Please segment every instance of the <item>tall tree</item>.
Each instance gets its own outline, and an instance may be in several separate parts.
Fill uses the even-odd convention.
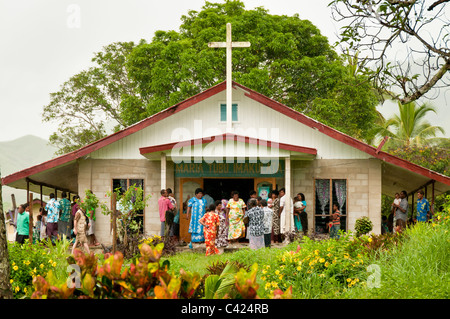
[[[399,101],[403,104],[418,100],[423,95],[432,96],[433,89],[449,86],[450,80],[450,6],[447,5],[450,0],[362,0],[334,0],[330,3],[334,19],[343,25],[340,34],[340,44],[355,52],[361,52],[359,62],[365,66],[367,73],[381,93]]]
[[[215,50],[208,47],[209,42],[224,41],[227,21],[233,25],[233,41],[251,41],[251,48],[233,51],[233,79],[244,85],[355,137],[364,139],[366,131],[376,116],[376,97],[366,76],[357,70],[333,50],[328,41],[310,21],[301,19],[297,16],[271,15],[262,7],[247,11],[242,1],[228,1],[221,3],[206,3],[200,12],[192,10],[182,16],[179,31],[157,31],[150,42],[143,40],[137,45],[126,46],[126,50],[118,50],[114,47],[104,50],[100,60],[95,60],[98,66],[75,76],[64,84],[60,92],[52,94],[52,102],[46,107],[44,120],[59,120],[63,125],[51,138],[63,153],[105,136],[107,130],[105,126],[106,120],[115,121],[117,129],[130,125],[226,80],[225,50]],[[113,57],[100,63],[111,53]]]
[[[0,182],[0,299],[12,299],[13,297],[10,281],[10,270],[9,255],[7,241],[7,234],[6,229],[5,216],[3,211],[2,194],[2,186]],[[1,178],[1,172],[0,175]]]
[[[441,138],[436,137],[438,133],[446,134],[443,128],[439,126],[432,126],[425,118],[429,112],[436,112],[435,108],[428,102],[418,106],[414,101],[404,105],[402,105],[398,102],[399,113],[395,114],[385,122],[384,129],[385,127],[384,134],[390,137],[392,141],[389,141],[386,145],[391,148],[400,147],[412,147],[410,146],[420,147],[441,141]]]
[[[66,153],[104,137],[108,132],[107,124],[117,130],[134,123],[136,119],[130,117],[130,107],[136,116],[141,112],[145,112],[144,103],[138,92],[134,83],[129,79],[125,65],[127,56],[135,46],[133,42],[117,42],[104,47],[102,51],[95,53],[93,61],[96,65],[73,76],[61,86],[60,91],[50,94],[50,103],[43,108],[43,122],[53,121],[59,123],[59,128],[50,138],[50,142],[58,148],[58,154]]]

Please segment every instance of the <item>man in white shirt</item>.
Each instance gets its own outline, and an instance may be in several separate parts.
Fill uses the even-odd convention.
[[[290,205],[288,217],[290,219],[290,223],[289,226],[286,225],[286,209],[285,209],[287,197],[286,198],[285,188],[281,188],[279,192],[279,196],[281,197],[280,202],[280,228],[281,234],[285,235],[294,230],[294,216],[293,218],[294,207],[292,198],[289,198],[290,202]],[[286,236],[285,241],[288,241],[288,238]]]

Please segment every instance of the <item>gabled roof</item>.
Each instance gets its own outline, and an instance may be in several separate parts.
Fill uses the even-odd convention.
[[[7,185],[16,181],[27,177],[59,166],[68,164],[93,152],[141,130],[172,115],[188,108],[226,89],[226,83],[225,81],[147,118],[137,123],[77,150],[63,155],[50,160],[15,173],[2,178],[2,184]],[[446,185],[450,185],[450,177],[438,173],[379,150],[374,147],[336,130],[317,121],[285,105],[267,97],[238,83],[233,82],[233,87],[244,91],[247,97],[256,101],[299,122],[343,143],[353,147],[385,162],[405,169],[423,176],[429,179],[440,182]]]

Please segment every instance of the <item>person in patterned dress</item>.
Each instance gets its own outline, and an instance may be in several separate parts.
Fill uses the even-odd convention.
[[[228,237],[229,241],[234,243],[240,238],[245,236],[245,225],[243,220],[244,216],[244,211],[246,206],[243,200],[239,196],[239,192],[233,190],[233,197],[228,201],[227,206],[227,218],[229,222],[229,226]]]
[[[74,253],[74,251],[79,243],[83,246],[88,254],[90,254],[90,252],[86,234],[87,228],[88,230],[89,220],[84,211],[80,208],[79,208],[75,215],[74,220],[74,234],[76,235],[76,239],[74,245],[73,243],[72,252],[72,256]]]
[[[219,251],[215,243],[218,228],[220,223],[219,216],[216,211],[216,207],[214,203],[208,207],[203,217],[199,219],[199,223],[203,225],[205,242],[206,248],[206,256],[214,255],[215,254],[219,254]]]
[[[245,215],[249,217],[249,249],[258,249],[264,247],[264,212],[262,208],[258,206],[257,199],[251,198],[248,203],[248,210]]]
[[[272,237],[274,242],[281,242],[280,233],[280,198],[278,198],[279,193],[276,189],[272,191],[273,204],[272,211],[273,209],[272,228]]]
[[[192,243],[199,243],[204,242],[204,238],[203,225],[199,223],[199,221],[205,213],[206,205],[206,201],[203,197],[203,191],[200,187],[195,190],[195,196],[191,198],[188,202],[187,212],[186,217],[190,222],[188,231],[191,235],[191,242],[189,246],[192,249]]]
[[[216,237],[216,247],[220,248],[223,247],[227,247],[228,245],[228,226],[226,217],[226,213],[224,210],[221,200],[217,200],[215,203],[216,207],[215,210],[219,217],[220,222],[219,227],[218,233]]]

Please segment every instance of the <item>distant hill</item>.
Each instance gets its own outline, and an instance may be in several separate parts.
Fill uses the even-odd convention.
[[[0,142],[0,164],[1,176],[3,177],[35,165],[39,164],[55,157],[54,153],[58,150],[53,146],[49,145],[48,141],[39,137],[32,135],[27,135],[11,141]],[[2,189],[2,195],[5,212],[6,211],[11,208],[11,194],[15,194],[16,201],[17,205],[26,202],[26,191],[4,186]]]

